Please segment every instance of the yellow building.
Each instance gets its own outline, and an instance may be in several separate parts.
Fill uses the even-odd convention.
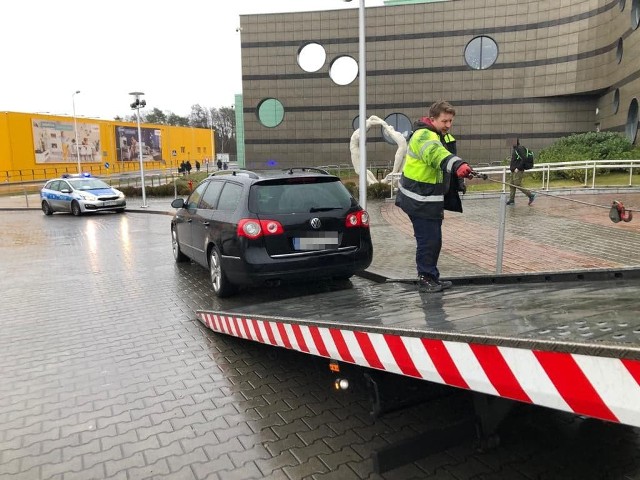
[[[79,166],[82,172],[90,172],[95,175],[105,175],[139,170],[141,152],[144,169],[176,169],[183,162],[189,161],[195,171],[195,162],[205,163],[215,157],[215,147],[212,129],[208,129],[150,124],[141,124],[142,145],[139,141],[137,123],[112,121],[51,115],[13,112],[0,112],[0,182],[43,180],[67,172],[76,174]]]

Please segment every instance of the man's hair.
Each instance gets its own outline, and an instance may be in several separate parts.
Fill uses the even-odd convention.
[[[455,116],[456,112],[454,107],[450,103],[446,101],[439,101],[432,104],[429,109],[429,117],[438,118],[441,114],[446,113],[451,114]]]

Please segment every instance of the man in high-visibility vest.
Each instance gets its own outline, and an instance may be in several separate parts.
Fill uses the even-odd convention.
[[[423,117],[414,124],[414,130],[409,142],[404,166],[395,203],[408,215],[412,223],[417,244],[416,253],[416,263],[420,290],[428,292],[438,292],[451,287],[451,281],[440,281],[440,275],[437,265],[442,245],[442,223],[445,209],[462,212],[462,206],[458,193],[458,179],[472,176],[473,171],[469,164],[446,148],[444,136],[450,131],[455,114],[455,109],[449,102],[440,101],[431,105],[428,117]]]

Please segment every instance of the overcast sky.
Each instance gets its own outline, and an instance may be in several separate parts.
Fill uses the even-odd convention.
[[[239,15],[245,14],[358,8],[359,0],[346,3],[342,0],[181,0],[176,1],[126,0],[95,1],[85,0],[4,0],[0,7],[0,42],[3,52],[3,71],[0,83],[0,111],[35,112],[65,115],[72,115],[74,99],[77,116],[110,119],[131,114],[129,92],[144,91],[148,109],[155,107],[181,115],[188,115],[191,106],[196,103],[206,107],[232,106],[235,94],[242,93],[240,52]],[[366,7],[381,6],[384,0],[366,0]],[[82,92],[71,99],[76,89]]]

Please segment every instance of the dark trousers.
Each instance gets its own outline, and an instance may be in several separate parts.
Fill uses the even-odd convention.
[[[428,276],[436,280],[439,280],[439,271],[437,265],[442,245],[442,219],[426,219],[413,216],[409,216],[412,223],[417,244],[416,253],[416,263],[418,275]]]

